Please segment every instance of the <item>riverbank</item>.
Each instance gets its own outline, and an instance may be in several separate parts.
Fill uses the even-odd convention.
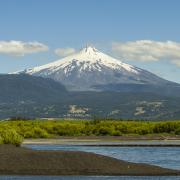
[[[170,136],[122,136],[116,137],[118,136],[81,136],[79,137],[66,137],[52,138],[42,139],[44,138],[34,139],[24,139],[23,144],[24,145],[38,144],[61,145],[74,145],[93,146],[133,146],[140,146],[144,147],[148,146],[149,147],[154,146],[171,147],[179,147],[180,145],[180,140],[179,136],[170,137]]]
[[[143,176],[148,175],[146,176],[167,175],[180,175],[180,171],[172,170],[150,165],[144,164],[131,163],[124,161],[119,160],[101,155],[98,155],[93,153],[70,151],[39,151],[33,150],[26,148],[20,147],[16,147],[12,145],[0,145],[0,174],[3,175],[122,175]]]

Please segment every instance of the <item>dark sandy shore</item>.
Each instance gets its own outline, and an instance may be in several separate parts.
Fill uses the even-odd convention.
[[[0,174],[3,175],[134,175],[141,176],[148,175],[152,176],[159,175],[180,175],[180,171],[173,170],[161,168],[160,167],[142,164],[131,163],[104,156],[91,153],[81,152],[56,151],[37,151],[25,148],[17,147],[10,145],[0,145]]]

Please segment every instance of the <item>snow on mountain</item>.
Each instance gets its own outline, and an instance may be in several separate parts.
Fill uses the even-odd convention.
[[[128,64],[124,63],[101,52],[93,47],[89,46],[82,49],[79,52],[59,60],[42,66],[36,67],[19,72],[17,73],[24,73],[32,75],[45,77],[55,79],[53,80],[59,81],[71,90],[93,90],[93,87],[97,85],[116,84],[123,83],[132,84],[130,83],[137,84],[152,84],[167,83],[167,81],[147,71]]]
[[[75,54],[64,58],[54,62],[41,66],[26,70],[26,71],[28,74],[32,74],[36,73],[45,69],[47,70],[48,68],[51,72],[51,73],[56,72],[60,69],[63,69],[67,77],[70,73],[71,75],[71,71],[77,66],[74,66],[74,62],[76,62],[76,65],[80,67],[80,72],[83,71],[91,71],[95,70],[100,71],[102,70],[102,66],[105,66],[109,68],[117,70],[121,70],[122,68],[130,72],[134,73],[138,73],[138,69],[130,65],[126,64],[107,55],[102,53],[93,47],[86,47],[79,52]]]

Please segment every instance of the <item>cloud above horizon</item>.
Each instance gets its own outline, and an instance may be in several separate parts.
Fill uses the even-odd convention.
[[[172,63],[180,67],[180,43],[175,42],[171,41],[164,41],[166,42],[147,40],[138,40],[138,41],[118,42],[116,42],[112,43],[112,50],[115,54],[121,58],[128,59],[126,60],[131,60],[145,62],[150,62],[154,61],[167,60]]]
[[[54,51],[56,55],[61,56],[59,57],[64,57],[72,54],[76,52],[77,51],[73,48],[57,48],[59,49],[55,49],[55,51]]]
[[[45,45],[36,41],[32,42],[27,42],[17,41],[11,40],[13,41],[0,41],[0,54],[5,54],[15,56],[24,56],[26,54],[36,53],[39,52],[48,51],[49,47]]]

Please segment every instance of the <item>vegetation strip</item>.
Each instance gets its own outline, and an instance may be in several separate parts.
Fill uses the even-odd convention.
[[[23,141],[24,138],[56,138],[64,136],[71,137],[75,136],[79,137],[90,136],[88,137],[99,136],[114,136],[118,137],[125,136],[129,136],[133,137],[134,136],[137,138],[143,136],[162,136],[162,137],[166,136],[175,137],[176,139],[180,139],[180,121],[151,122],[141,121],[136,121],[100,120],[22,120],[18,120],[12,121],[0,121],[0,144],[11,144],[20,145]]]

